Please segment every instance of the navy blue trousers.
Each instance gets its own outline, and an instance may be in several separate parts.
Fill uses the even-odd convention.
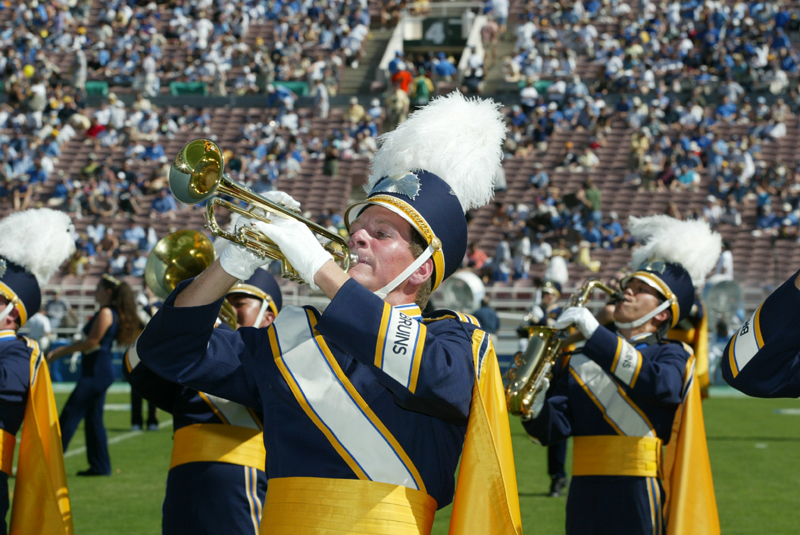
[[[169,471],[165,498],[163,505],[162,535],[258,535],[258,528],[267,488],[267,478],[264,472],[253,468],[224,463],[208,462],[196,462],[176,466]]]
[[[654,478],[619,476],[573,476],[568,493],[566,516],[566,535],[661,535],[666,532],[663,515],[664,493],[659,479]]]
[[[110,385],[105,381],[100,382],[91,377],[83,377],[78,382],[63,409],[59,419],[62,435],[63,450],[66,451],[70,442],[82,419],[85,419],[85,431],[87,454],[90,469],[96,473],[110,475],[111,469],[106,430],[104,426],[103,417],[104,402],[107,389]]]
[[[565,463],[567,454],[567,440],[561,440],[563,441],[551,444],[547,447],[548,457],[548,473],[551,478],[560,477],[566,477]]]

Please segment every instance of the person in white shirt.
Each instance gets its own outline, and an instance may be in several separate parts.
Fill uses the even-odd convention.
[[[28,330],[28,334],[29,338],[37,342],[41,350],[46,352],[49,347],[50,343],[49,335],[51,334],[51,324],[49,319],[44,312],[44,308],[37,312],[26,322],[25,326]]]
[[[731,249],[731,243],[727,240],[723,240],[723,250],[717,263],[715,269],[715,275],[720,275],[729,280],[733,280],[734,276],[733,255]]]

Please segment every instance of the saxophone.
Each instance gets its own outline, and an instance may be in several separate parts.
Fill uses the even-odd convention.
[[[529,342],[525,353],[517,355],[507,373],[506,400],[508,411],[516,416],[525,416],[530,413],[533,400],[543,387],[545,379],[551,380],[553,373],[553,369],[568,333],[566,329],[561,330],[544,326],[528,326]],[[623,299],[622,291],[611,289],[598,278],[589,278],[580,289],[571,296],[565,308],[585,306],[586,302],[595,290],[600,290],[608,294],[618,301]]]

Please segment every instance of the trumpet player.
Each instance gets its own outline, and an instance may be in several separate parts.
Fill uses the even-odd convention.
[[[724,379],[732,386],[748,395],[758,397],[800,397],[800,375],[797,371],[798,358],[800,354],[800,331],[797,327],[800,310],[800,276],[796,273],[770,295],[741,327],[729,342],[722,357],[722,371]]]
[[[436,510],[454,502],[450,533],[517,534],[521,529],[510,437],[497,362],[489,336],[470,317],[447,311],[421,314],[431,292],[458,268],[467,249],[466,209],[489,202],[506,129],[496,103],[467,99],[456,92],[431,102],[386,136],[373,162],[366,200],[350,207],[344,216],[350,232],[349,249],[358,254],[358,262],[346,273],[303,222],[294,219],[240,220],[275,242],[299,278],[332,300],[323,313],[311,307],[286,307],[269,329],[229,331],[212,328],[222,298],[237,279],[246,279],[263,260],[246,247],[232,245],[196,279],[179,284],[137,342],[138,357],[161,376],[261,411],[269,482],[260,534],[380,533],[429,535]],[[461,466],[456,488],[455,472],[460,456]]]
[[[585,344],[571,356],[563,375],[535,398],[530,415],[523,416],[523,426],[530,435],[546,445],[573,436],[573,475],[567,499],[566,531],[568,535],[637,534],[709,534],[720,533],[697,385],[694,379],[694,359],[688,347],[665,339],[667,331],[690,312],[696,287],[713,267],[721,249],[721,239],[702,221],[683,222],[664,216],[630,219],[630,233],[645,242],[633,255],[634,272],[623,280],[624,298],[613,310],[614,325],[606,329],[585,307],[566,308],[554,325],[561,330],[575,325],[585,339]]]

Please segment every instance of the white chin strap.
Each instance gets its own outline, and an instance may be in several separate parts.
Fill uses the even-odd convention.
[[[16,305],[16,301],[11,301],[3,310],[0,314],[0,321],[1,321],[7,317],[9,313],[13,310]]]
[[[625,323],[615,321],[614,323],[618,329],[631,329],[639,327],[644,324],[662,311],[667,309],[671,304],[670,300],[667,299],[652,311],[644,316],[638,319],[631,322]]]
[[[434,249],[430,244],[427,249],[407,268],[392,281],[381,289],[374,292],[373,293],[382,299],[384,299],[395,289],[428,260],[432,256]]]
[[[269,307],[269,300],[270,299],[266,298],[262,300],[262,304],[253,326],[259,329],[265,314]]]

